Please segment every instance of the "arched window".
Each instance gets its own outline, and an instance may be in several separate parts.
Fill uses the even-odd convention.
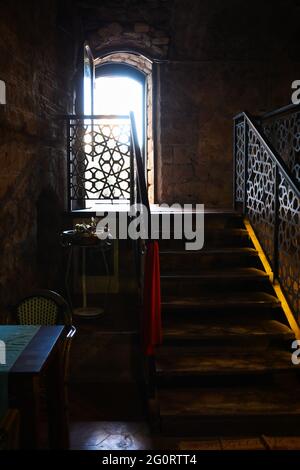
[[[84,114],[84,119],[80,118],[75,122],[70,124],[70,143],[69,147],[70,169],[70,204],[73,209],[87,209],[106,201],[128,201],[130,194],[130,153],[128,149],[128,125],[124,119],[116,123],[115,118],[128,115],[130,110],[134,112],[143,159],[150,203],[154,202],[154,184],[152,109],[152,61],[140,54],[126,52],[116,52],[94,59],[89,46],[85,43],[84,50],[84,69],[83,94],[79,93],[76,103],[76,110],[79,115]]]
[[[153,62],[148,58],[139,52],[131,52],[127,51],[123,52],[117,51],[105,55],[94,60],[95,72],[96,77],[108,75],[117,77],[118,75],[127,76],[142,84],[143,88],[143,105],[142,118],[138,121],[138,126],[143,127],[142,152],[144,159],[144,163],[146,171],[148,190],[149,202],[154,203],[154,142],[153,119]]]
[[[146,146],[145,137],[146,134],[145,129],[146,116],[145,95],[146,75],[142,72],[129,65],[120,63],[107,63],[100,66],[96,67],[95,74],[94,99],[94,115],[128,115],[130,111],[134,111],[137,128],[139,141],[143,156],[144,155]]]

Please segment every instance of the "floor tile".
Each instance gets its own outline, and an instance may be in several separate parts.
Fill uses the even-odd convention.
[[[92,450],[96,449],[105,450],[146,450],[152,448],[152,441],[151,441],[149,429],[146,423],[140,422],[91,421],[87,422],[73,422],[70,426],[70,449],[85,449]]]
[[[222,450],[220,441],[217,439],[210,439],[206,440],[202,440],[184,441],[180,441],[178,445],[179,449],[182,450]]]
[[[116,434],[129,433],[133,434],[137,433],[141,429],[145,430],[145,424],[143,423],[135,422],[113,421],[102,421],[101,424],[101,429],[102,429],[109,434]]]
[[[98,447],[99,450],[131,450],[133,446],[133,440],[132,435],[128,434],[118,434],[114,435],[111,435],[106,438]]]
[[[265,450],[265,447],[262,440],[258,437],[250,437],[248,438],[222,438],[221,441],[221,446],[222,450]]]
[[[191,439],[179,439],[156,435],[152,437],[147,422],[105,421],[78,421],[70,424],[70,449],[99,450],[150,450],[154,449],[175,450],[252,450],[300,450],[300,436],[283,436],[285,437],[272,436],[230,437]]]
[[[298,436],[286,436],[282,437],[272,436],[262,436],[262,438],[268,448],[272,450],[300,450],[300,437]]]
[[[108,437],[109,433],[103,428],[101,422],[77,422],[75,423],[71,423],[70,428],[70,447],[73,449],[79,449],[84,448],[87,446],[96,446],[101,443],[104,439]]]

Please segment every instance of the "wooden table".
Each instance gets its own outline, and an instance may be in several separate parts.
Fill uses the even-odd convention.
[[[45,385],[48,421],[49,445],[51,449],[59,449],[68,448],[68,424],[64,385],[63,356],[63,347],[68,327],[60,326],[41,326],[33,338],[29,342],[8,373],[9,395],[10,405],[19,409],[21,418],[20,441],[21,448],[39,448],[41,380]]]

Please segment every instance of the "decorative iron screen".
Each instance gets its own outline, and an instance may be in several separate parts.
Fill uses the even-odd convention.
[[[86,116],[82,118],[74,117],[69,117],[68,130],[69,182],[69,195],[71,201],[76,201],[78,206],[85,207],[85,201],[92,200],[130,200],[131,133],[129,116]]]
[[[299,183],[300,183],[300,114],[299,110],[281,117],[275,116],[266,120],[262,125],[264,132],[279,154],[283,159]]]
[[[244,198],[244,193],[245,187],[244,189],[245,179],[245,123],[243,119],[242,121],[236,124],[235,129],[235,172],[236,180],[235,178],[236,190],[236,201],[243,202]]]
[[[265,141],[264,135],[261,134],[249,116],[244,113],[235,117],[235,143],[234,147],[235,163],[235,202],[245,202],[244,211],[248,217],[269,260],[275,276],[279,281],[288,302],[298,321],[300,320],[300,194],[297,177],[299,156],[298,125],[299,113],[294,113],[292,118],[287,117],[280,121],[275,119],[273,127],[264,128],[275,149],[275,154]],[[291,171],[291,177],[279,162],[277,155],[281,156]]]

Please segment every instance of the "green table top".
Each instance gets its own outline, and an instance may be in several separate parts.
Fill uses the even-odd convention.
[[[7,377],[10,370],[27,345],[39,330],[41,326],[23,325],[0,325],[0,419],[6,412],[8,405],[8,384]]]

